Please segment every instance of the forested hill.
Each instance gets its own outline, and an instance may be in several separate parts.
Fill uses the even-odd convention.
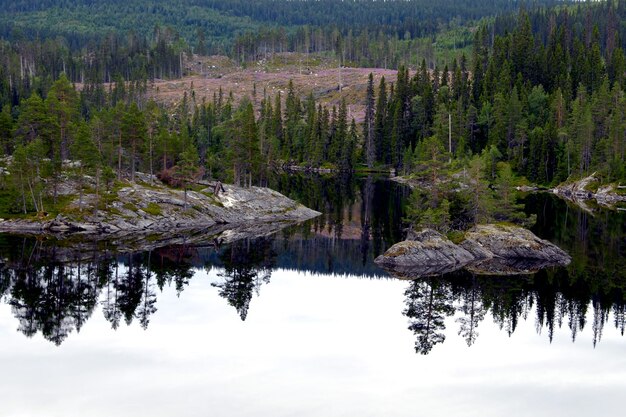
[[[320,168],[351,172],[358,169],[397,170],[434,183],[455,171],[472,174],[473,188],[449,197],[442,191],[428,200],[434,209],[449,198],[450,213],[469,213],[467,223],[491,221],[492,206],[505,211],[494,220],[506,220],[512,205],[495,199],[493,189],[510,187],[513,173],[538,184],[556,184],[596,173],[603,184],[626,182],[626,56],[619,32],[626,21],[626,1],[551,8],[533,8],[483,23],[476,29],[471,54],[435,67],[422,55],[417,70],[414,61],[399,60],[398,69],[378,78],[371,74],[366,84],[343,86],[340,80],[330,89],[341,100],[327,107],[311,89],[304,94],[288,81],[283,89],[255,83],[263,76],[288,75],[281,66],[273,68],[261,62],[254,63],[251,96],[238,98],[223,89],[201,97],[200,85],[184,87],[176,104],[168,107],[151,100],[149,80],[184,76],[183,57],[189,51],[174,29],[158,27],[150,39],[136,35],[109,35],[78,51],[68,48],[62,39],[45,37],[33,40],[18,37],[0,42],[0,153],[11,157],[0,160],[0,215],[43,215],[41,208],[62,205],[57,192],[66,175],[89,176],[115,189],[115,182],[134,177],[136,171],[155,173],[172,185],[190,183],[193,178],[203,176],[246,185],[267,185],[271,172],[277,167]],[[119,3],[118,20],[98,19],[96,10],[111,11],[94,3],[69,0],[55,10],[69,10],[67,16],[59,12],[57,25],[49,8],[17,13],[21,6],[13,4],[0,19],[18,22],[25,16],[41,14],[41,24],[51,28],[71,28],[73,24],[110,21],[120,25],[151,21],[130,12],[142,2]],[[381,30],[380,40],[360,43],[353,37],[337,37],[341,54],[357,51],[375,64],[388,57],[401,57]],[[267,36],[252,36],[235,51],[251,57],[271,46],[276,32]],[[317,32],[304,32],[308,45],[293,56],[306,59],[317,51]],[[317,78],[330,78],[328,72],[303,70],[298,73],[313,86]],[[357,119],[349,106],[360,100],[365,116]],[[204,23],[201,13],[183,8],[174,12],[186,13]],[[87,13],[92,3],[94,8],[86,20],[72,19],[72,13]],[[267,2],[278,14],[289,2]],[[206,6],[208,10],[242,20],[233,13]],[[158,2],[153,10],[168,10],[171,6]],[[393,1],[388,9],[409,7]],[[329,33],[320,29],[322,44]],[[319,2],[320,12],[331,2]],[[378,6],[362,3],[365,11]],[[66,164],[67,160],[82,161],[79,165]],[[225,79],[217,72],[217,84]]]
[[[245,33],[257,33],[270,29],[279,29],[284,39],[305,26],[315,29],[337,30],[344,35],[366,31],[383,34],[401,39],[422,37],[435,34],[450,23],[461,24],[488,16],[514,11],[521,3],[513,0],[439,0],[383,1],[361,0],[344,1],[336,0],[297,1],[277,0],[88,0],[44,0],[35,2],[27,0],[0,0],[0,35],[6,38],[64,36],[74,47],[80,47],[89,41],[111,32],[123,34],[132,31],[147,37],[153,36],[156,26],[166,26],[177,32],[190,45],[212,53],[228,51],[236,37]],[[540,0],[543,5],[562,3],[551,0]]]
[[[529,17],[528,22],[535,41],[545,46],[552,42],[553,46],[558,37],[562,37],[561,41],[566,46],[573,49],[577,36],[583,45],[588,45],[593,41],[594,28],[598,29],[599,49],[610,56],[616,47],[626,48],[626,1],[622,0],[606,1],[591,2],[589,7],[580,2],[573,6],[560,8],[534,7],[525,10]],[[504,36],[517,28],[519,15],[515,13],[498,15],[493,21],[492,35]]]

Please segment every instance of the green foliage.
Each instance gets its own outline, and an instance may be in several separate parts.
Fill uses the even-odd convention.
[[[394,79],[382,78],[376,89],[371,75],[365,92],[365,119],[362,129],[349,119],[351,102],[327,109],[310,96],[304,99],[290,81],[287,94],[239,101],[221,91],[213,101],[197,103],[193,94],[184,96],[179,104],[168,110],[145,98],[147,78],[162,77],[159,68],[166,66],[181,75],[181,51],[185,50],[184,40],[171,29],[152,27],[147,40],[136,35],[117,43],[115,36],[77,52],[57,41],[44,44],[39,41],[0,42],[0,50],[5,58],[0,65],[0,146],[4,154],[17,156],[14,169],[5,183],[21,212],[42,211],[48,196],[55,198],[63,175],[63,160],[75,160],[71,173],[82,183],[87,175],[95,179],[97,192],[111,187],[111,169],[117,170],[118,180],[134,177],[137,170],[169,176],[186,189],[192,179],[203,175],[244,185],[266,184],[269,166],[327,167],[348,172],[361,162],[371,169],[397,169],[430,184],[433,203],[421,204],[422,213],[411,220],[443,226],[459,213],[464,223],[511,217],[518,211],[513,194],[501,205],[493,203],[493,192],[507,192],[518,175],[536,183],[548,184],[596,172],[606,182],[626,182],[626,144],[622,138],[626,123],[626,102],[620,72],[624,64],[623,45],[602,26],[604,9],[621,17],[624,10],[609,4],[580,6],[592,16],[577,30],[550,10],[541,12],[534,9],[484,22],[476,32],[471,59],[461,56],[432,69],[432,60],[423,59],[416,72],[396,61],[389,64],[399,67]],[[276,39],[276,47],[310,53],[333,49],[344,62],[368,60],[375,63],[407,53],[392,49],[423,36],[415,26],[398,40],[390,40],[388,33],[409,23],[406,16],[382,29],[367,19],[380,34],[362,28],[349,32],[354,16],[344,15],[354,4],[304,3],[300,7],[338,10],[336,17],[314,13],[306,18],[320,25],[289,30],[243,35],[234,43],[237,57],[258,59],[258,45]],[[237,12],[214,5],[207,8],[239,19],[246,10],[262,20],[257,8],[237,2],[243,8]],[[43,13],[51,7],[45,2],[35,6],[6,6],[7,13]],[[196,27],[193,32],[209,52],[213,46],[211,31]],[[291,20],[294,5],[278,1],[274,6],[287,12],[281,19]],[[76,14],[91,8],[104,16],[102,7],[77,1]],[[326,27],[327,19],[345,19],[346,30]],[[366,58],[368,48],[355,52],[366,40],[381,51]],[[580,22],[582,11],[563,9],[562,14]],[[551,16],[554,20],[549,34],[538,23]],[[462,169],[465,177],[456,184],[448,179],[453,171],[457,177]],[[396,2],[388,10],[412,9],[404,2]],[[363,2],[362,11],[383,7]],[[189,12],[176,10],[171,18],[175,20]],[[84,80],[80,93],[71,83]],[[105,48],[102,54],[93,51],[94,45]],[[93,187],[93,183],[83,183],[80,190]],[[137,12],[124,3],[121,9]],[[101,82],[114,81],[107,88]],[[331,33],[333,41],[325,45]]]
[[[415,157],[413,163],[415,167],[414,171],[417,176],[435,185],[439,180],[441,175],[445,175],[446,173],[444,169],[448,157],[442,144],[438,137],[432,136],[417,144],[415,151]]]
[[[435,9],[427,0],[380,2],[365,0],[345,2],[330,0],[296,2],[268,0],[224,0],[217,2],[201,2],[194,0],[157,1],[137,0],[112,0],[105,3],[83,0],[29,2],[2,0],[0,4],[3,13],[0,17],[0,34],[17,38],[21,35],[54,39],[58,37],[66,39],[66,44],[78,49],[85,48],[100,60],[103,67],[112,64],[108,72],[98,65],[87,67],[93,73],[125,73],[113,62],[103,63],[109,52],[117,53],[110,43],[111,37],[125,50],[116,60],[129,67],[129,75],[144,74],[161,78],[174,66],[176,72],[181,70],[176,62],[178,53],[191,50],[203,54],[229,54],[244,65],[274,52],[332,53],[341,59],[342,63],[351,62],[364,66],[397,67],[403,62],[415,62],[425,55],[432,64],[438,58],[447,60],[467,51],[472,39],[472,24],[484,16],[516,10],[516,4],[507,0],[480,2],[469,0],[441,0]],[[83,68],[79,59],[71,59],[70,66],[77,76]],[[103,40],[100,45],[94,45],[95,41]],[[132,40],[126,44],[128,33]]]
[[[153,202],[152,202],[142,209],[142,210],[147,213],[154,216],[159,216],[163,213],[159,205]]]

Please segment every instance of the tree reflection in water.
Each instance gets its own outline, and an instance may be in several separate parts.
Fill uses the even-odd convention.
[[[229,304],[236,309],[242,321],[246,319],[254,291],[259,295],[261,284],[268,284],[274,267],[276,255],[272,248],[271,240],[267,238],[256,239],[254,244],[248,239],[234,243],[225,250],[220,257],[224,267],[224,272],[217,274],[225,280],[220,283],[212,283],[213,286],[219,288],[219,295],[227,300]]]
[[[439,277],[426,278],[413,281],[407,287],[404,314],[409,320],[409,328],[416,336],[415,352],[427,355],[435,345],[445,342],[446,318],[455,315],[454,323],[458,326],[458,333],[470,347],[474,344],[479,336],[478,327],[488,312],[499,327],[510,335],[514,333],[520,322],[528,320],[533,313],[537,334],[545,333],[551,343],[556,329],[567,326],[572,341],[576,341],[578,335],[586,326],[591,325],[593,346],[600,342],[605,326],[613,315],[613,326],[623,335],[625,326],[625,294],[623,289],[611,291],[610,298],[603,294],[604,289],[596,288],[593,282],[571,282],[566,269],[543,270],[535,274],[524,276],[478,276],[466,271],[459,271]],[[590,324],[586,320],[591,309],[593,319]]]
[[[478,324],[485,318],[485,311],[476,282],[475,276],[472,273],[472,281],[470,285],[465,288],[461,297],[462,301],[457,310],[462,314],[456,321],[460,324],[458,334],[463,337],[469,347],[474,344],[479,334],[477,330]]]
[[[88,252],[74,251],[68,248],[46,245],[35,239],[3,237],[9,241],[3,247],[20,248],[5,253],[5,261],[0,268],[0,297],[6,300],[19,322],[19,331],[30,337],[39,332],[47,339],[59,346],[73,330],[80,332],[83,325],[89,318],[100,300],[104,317],[110,322],[113,329],[117,329],[122,319],[129,326],[136,318],[144,329],[148,327],[150,316],[156,312],[156,286],[162,288],[165,283],[174,281],[179,293],[193,275],[192,266],[183,262],[171,262],[171,267],[165,266],[168,253],[179,248],[168,248],[149,252],[114,256],[111,252],[99,250]]]
[[[208,243],[204,246],[179,245],[132,253],[116,253],[113,247],[103,242],[92,245],[92,249],[72,250],[68,243],[0,235],[0,299],[10,306],[20,332],[30,337],[38,333],[59,346],[73,331],[79,332],[98,306],[113,329],[135,322],[146,330],[157,310],[159,293],[169,286],[180,296],[198,271],[216,268],[218,279],[212,286],[244,321],[252,312],[250,303],[263,284],[269,283],[272,271],[278,268],[292,271],[369,278],[388,278],[371,261],[401,237],[402,200],[404,193],[397,185],[369,177],[337,184],[323,178],[321,183],[285,176],[286,186],[326,215],[305,224],[286,229],[279,234],[257,239],[245,239],[226,245]],[[592,216],[547,195],[532,195],[525,200],[528,212],[537,214],[536,234],[559,245],[572,255],[574,261],[566,268],[543,270],[534,274],[508,277],[475,275],[466,271],[409,281],[405,293],[405,305],[397,307],[407,317],[409,328],[415,335],[415,350],[426,355],[453,335],[458,335],[469,347],[480,341],[479,330],[488,315],[507,334],[512,335],[522,321],[534,322],[537,332],[552,340],[559,328],[565,329],[574,342],[585,327],[591,331],[590,341],[594,345],[600,342],[608,323],[623,335],[626,323],[626,213],[599,212]],[[348,193],[345,199],[338,198],[341,193]]]
[[[454,314],[454,309],[450,289],[439,278],[427,278],[427,279],[413,281],[405,293],[407,306],[403,313],[410,319],[409,329],[416,335],[415,351],[422,354],[428,354],[436,344],[444,342],[446,337],[444,333],[445,329],[445,318]]]

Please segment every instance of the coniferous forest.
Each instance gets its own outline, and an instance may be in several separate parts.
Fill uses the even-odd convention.
[[[463,414],[499,417],[616,415],[626,383],[622,349],[626,327],[626,0],[0,0],[0,363],[8,378],[0,379],[3,415],[135,416],[208,415],[239,416],[453,415]]]
[[[68,160],[81,160],[82,174],[95,175],[104,183],[128,177],[133,179],[137,170],[167,177],[173,168],[198,167],[205,176],[242,184],[267,184],[267,173],[278,166],[324,167],[347,172],[395,168],[397,172],[436,178],[440,173],[467,168],[486,184],[496,181],[499,175],[524,177],[533,184],[550,185],[596,172],[604,182],[618,182],[626,180],[626,103],[624,95],[626,60],[622,22],[626,19],[625,1],[573,5],[516,7],[509,2],[495,2],[503,14],[487,19],[481,2],[460,2],[456,25],[470,25],[473,33],[468,52],[441,66],[422,58],[419,64],[402,61],[399,51],[389,46],[394,42],[406,42],[451,27],[451,19],[435,28],[424,26],[416,16],[429,12],[436,22],[439,11],[418,7],[418,2],[396,2],[379,10],[380,2],[321,2],[304,22],[288,2],[272,1],[272,14],[265,3],[207,2],[206,9],[250,22],[274,22],[294,29],[274,40],[272,26],[260,26],[259,31],[221,31],[230,42],[219,47],[237,59],[256,59],[258,55],[286,51],[335,54],[343,65],[380,65],[382,60],[398,68],[396,77],[376,81],[370,76],[364,101],[365,111],[362,121],[349,117],[345,100],[338,106],[322,106],[313,95],[299,96],[290,84],[284,95],[264,92],[261,100],[234,100],[229,91],[221,91],[210,100],[199,100],[186,93],[174,108],[147,98],[150,80],[185,77],[184,62],[194,50],[215,53],[214,37],[200,30],[194,35],[183,17],[170,13],[168,6],[126,2],[116,10],[132,15],[148,10],[177,24],[126,31],[124,19],[115,27],[91,27],[84,18],[84,29],[63,33],[53,18],[67,8],[98,16],[99,2],[12,2],[3,6],[12,22],[0,22],[5,40],[0,41],[0,146],[10,175],[3,176],[4,213],[40,211],[44,196],[55,195],[62,169]],[[370,24],[380,29],[371,39]],[[303,2],[298,7],[314,7],[310,2]],[[372,55],[372,48],[378,48],[382,55]]]

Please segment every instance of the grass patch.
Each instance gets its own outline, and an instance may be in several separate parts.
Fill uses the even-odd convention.
[[[151,215],[156,216],[160,216],[162,213],[161,207],[157,204],[153,202],[150,202],[144,209],[143,207],[143,211]]]
[[[465,232],[457,230],[453,230],[447,233],[447,235],[448,239],[455,244],[459,244],[465,240]]]
[[[401,243],[395,245],[390,248],[385,252],[385,256],[394,258],[397,257],[401,256],[407,253],[409,249],[406,245]]]
[[[114,207],[109,207],[104,211],[108,214],[115,216],[121,216],[122,214],[122,212],[118,209]]]
[[[163,190],[163,186],[162,185],[160,186],[153,183],[153,184],[148,183],[150,182],[141,181],[137,181],[136,183],[141,186],[148,189],[156,191],[160,191]]]
[[[599,187],[600,187],[600,182],[598,181],[590,181],[584,186],[584,190],[587,191],[594,193],[596,193],[597,192]]]

